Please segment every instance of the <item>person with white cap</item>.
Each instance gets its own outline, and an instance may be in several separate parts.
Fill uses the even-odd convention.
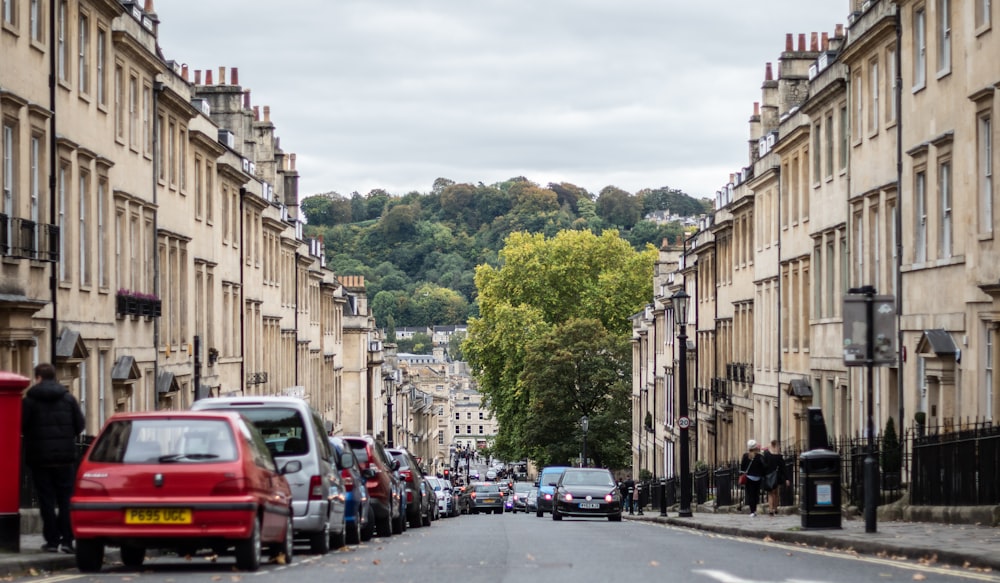
[[[766,472],[766,469],[763,458],[760,453],[760,447],[756,440],[750,439],[747,443],[747,452],[743,454],[740,465],[740,471],[741,475],[745,475],[745,484],[746,501],[750,510],[750,517],[756,517],[756,511],[760,498],[760,491],[762,480]]]

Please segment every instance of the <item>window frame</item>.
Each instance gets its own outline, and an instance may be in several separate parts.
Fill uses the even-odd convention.
[[[913,27],[912,31],[913,61],[913,82],[912,91],[915,93],[926,87],[927,58],[926,9],[925,5],[920,5],[913,8]]]
[[[940,158],[938,162],[938,200],[939,204],[938,255],[941,259],[947,259],[954,256],[954,224],[953,209],[954,201],[952,160],[950,154]]]
[[[951,0],[936,0],[937,46],[937,78],[939,79],[951,73],[953,56],[952,51],[952,27]]]
[[[927,193],[927,173],[925,164],[915,167],[913,187],[914,197],[914,253],[913,262],[917,264],[926,262],[928,255],[927,249],[928,237],[928,216]]]
[[[977,116],[977,154],[978,162],[977,177],[978,209],[979,213],[978,230],[980,236],[992,236],[994,229],[994,207],[993,203],[994,187],[992,172],[993,164],[993,131],[992,116],[989,111],[981,111]]]

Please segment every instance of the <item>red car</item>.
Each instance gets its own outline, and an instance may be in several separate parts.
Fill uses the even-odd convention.
[[[106,546],[119,546],[122,561],[127,567],[140,568],[148,548],[170,549],[183,556],[208,547],[219,553],[234,549],[237,567],[254,571],[261,565],[262,547],[266,545],[272,556],[284,555],[285,562],[291,561],[293,541],[291,490],[283,474],[298,471],[294,460],[278,468],[258,430],[241,414],[227,411],[177,412],[156,412],[116,414],[109,420],[81,462],[71,503],[71,518],[76,544],[76,564],[83,573],[100,571]]]

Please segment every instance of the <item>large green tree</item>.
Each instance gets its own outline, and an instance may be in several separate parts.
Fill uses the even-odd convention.
[[[587,318],[597,320],[610,335],[625,338],[631,334],[629,316],[641,309],[652,295],[652,272],[657,253],[651,246],[638,253],[614,231],[606,231],[599,236],[587,231],[566,231],[549,238],[520,232],[510,235],[500,253],[500,266],[481,265],[476,270],[476,284],[479,294],[479,317],[470,320],[468,338],[462,347],[483,393],[500,426],[496,446],[508,460],[535,453],[527,435],[532,392],[522,381],[528,347],[558,326],[573,319]]]

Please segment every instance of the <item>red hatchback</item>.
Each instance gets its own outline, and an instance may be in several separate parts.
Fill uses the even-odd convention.
[[[81,463],[71,504],[71,518],[76,544],[76,562],[82,572],[100,571],[106,545],[119,546],[122,561],[127,567],[140,568],[148,548],[172,549],[180,555],[190,555],[205,547],[219,553],[234,548],[238,568],[255,571],[260,564],[264,544],[272,556],[284,555],[286,563],[292,559],[293,535],[290,488],[283,474],[296,471],[297,460],[278,468],[258,430],[239,413],[224,411],[186,412],[161,412],[116,414],[107,423]]]

